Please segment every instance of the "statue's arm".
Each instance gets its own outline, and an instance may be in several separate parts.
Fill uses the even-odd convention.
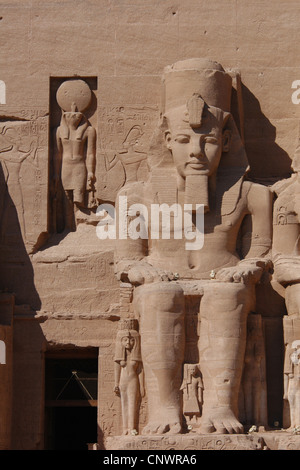
[[[95,178],[96,154],[96,133],[95,129],[91,126],[90,125],[87,129],[87,147],[86,164],[88,175],[88,183],[92,184]]]
[[[117,279],[123,282],[128,282],[134,285],[139,285],[156,281],[166,280],[170,279],[171,274],[160,270],[151,265],[147,260],[148,254],[148,238],[133,238],[130,233],[130,225],[132,221],[132,217],[128,212],[132,204],[144,204],[145,202],[143,195],[144,188],[142,183],[136,183],[127,187],[126,186],[121,189],[116,199],[116,209],[115,213],[116,219],[116,235],[114,259],[115,263],[115,272]],[[125,226],[125,232],[121,229]]]
[[[289,192],[285,194],[284,191],[279,196],[274,206],[273,244],[273,252],[274,276],[277,281],[283,285],[300,282],[300,218],[295,204],[294,211],[290,212],[291,219],[289,220],[285,219],[282,221],[274,219],[278,213],[275,208],[280,208],[281,204],[284,208],[293,198],[293,193]],[[297,201],[298,194],[296,194],[296,199]]]
[[[120,362],[115,361],[114,366],[114,376],[115,380],[114,393],[119,396],[120,395],[120,391],[119,387],[121,371],[121,367],[119,363]]]
[[[246,259],[261,258],[268,257],[271,251],[272,245],[272,216],[273,194],[269,188],[258,184],[252,183],[247,195],[247,203],[251,218],[252,231],[249,251],[245,257]]]
[[[246,211],[251,220],[249,231],[244,238],[247,246],[242,250],[245,254],[244,258],[235,266],[221,269],[217,274],[217,279],[228,282],[237,282],[252,283],[256,284],[261,278],[262,274],[270,269],[272,265],[271,258],[272,236],[272,200],[273,196],[271,191],[266,187],[252,183],[246,182],[243,189],[246,194]]]
[[[249,280],[256,284],[261,278],[263,272],[269,271],[272,266],[271,256],[272,244],[272,232],[273,192],[267,187],[259,184],[249,183],[249,189],[247,193],[247,207],[250,214],[251,222],[251,226],[250,243],[244,258],[239,264],[240,268],[243,272],[243,276],[244,280]]]
[[[62,160],[63,150],[60,133],[60,128],[58,127],[56,131],[56,138],[55,143],[56,141],[56,146],[54,152],[53,160],[54,180],[55,190],[56,190],[60,175]]]
[[[142,364],[140,364],[139,380],[140,392],[141,396],[144,397],[145,395],[145,383],[144,370]]]
[[[129,209],[132,204],[143,203],[143,189],[142,185],[137,184],[132,187],[127,188],[123,187],[119,192],[116,198],[115,206],[116,228],[116,236],[114,257],[115,265],[115,272],[119,280],[127,282],[131,282],[129,276],[129,272],[133,269],[137,269],[145,264],[143,260],[147,254],[148,250],[148,240],[140,238],[133,239],[130,235],[129,231],[130,223],[132,219],[128,213]]]

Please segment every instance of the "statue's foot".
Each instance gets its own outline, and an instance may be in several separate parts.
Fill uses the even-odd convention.
[[[142,434],[170,434],[174,435],[175,434],[179,434],[181,431],[181,425],[179,421],[173,422],[169,422],[165,423],[162,420],[158,421],[152,421],[148,423],[145,427],[142,432]]]
[[[240,434],[244,433],[244,429],[242,424],[238,421],[233,412],[230,408],[213,408],[205,412],[202,417],[199,432],[203,434],[215,432],[222,434]]]
[[[127,428],[129,429],[124,429],[122,433],[122,435],[126,436],[128,435],[132,435],[134,436],[138,434],[138,431],[134,428]]]

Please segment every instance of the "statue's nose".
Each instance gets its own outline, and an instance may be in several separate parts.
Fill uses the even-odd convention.
[[[200,158],[203,156],[203,152],[202,151],[200,139],[195,139],[189,144],[191,145],[190,150],[190,157],[193,157]]]

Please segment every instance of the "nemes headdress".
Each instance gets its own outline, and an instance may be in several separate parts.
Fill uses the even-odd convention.
[[[215,117],[216,121],[222,128],[230,131],[231,137],[230,151],[223,153],[218,170],[218,179],[222,181],[218,188],[222,187],[221,206],[222,215],[230,214],[234,209],[240,193],[241,181],[249,168],[245,150],[237,127],[231,113],[232,78],[219,63],[207,59],[195,58],[177,62],[172,65],[165,67],[162,79],[162,96],[160,118],[160,122],[155,132],[149,154],[149,166],[154,174],[168,169],[171,174],[173,164],[171,155],[164,142],[164,133],[167,129],[168,123],[168,116],[173,109],[185,107],[187,118],[192,128],[199,128],[205,115],[209,113]]]

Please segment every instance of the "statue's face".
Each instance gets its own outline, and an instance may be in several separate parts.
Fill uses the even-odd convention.
[[[190,370],[191,376],[192,374],[195,378],[196,377],[198,370],[197,366],[195,365],[193,366],[191,366],[189,370]]]
[[[214,117],[210,115],[204,120],[200,128],[192,128],[189,123],[185,113],[180,108],[173,112],[169,119],[169,129],[165,135],[167,146],[172,152],[174,163],[180,176],[185,177],[191,175],[200,174],[209,176],[215,173],[219,165],[223,149],[224,139],[223,131],[220,125]]]
[[[64,115],[65,120],[67,124],[76,127],[78,126],[82,118],[82,113],[80,112],[75,112],[69,111],[71,112],[65,112]]]
[[[124,348],[128,350],[132,350],[134,346],[135,342],[134,338],[130,336],[124,336],[121,341]]]

